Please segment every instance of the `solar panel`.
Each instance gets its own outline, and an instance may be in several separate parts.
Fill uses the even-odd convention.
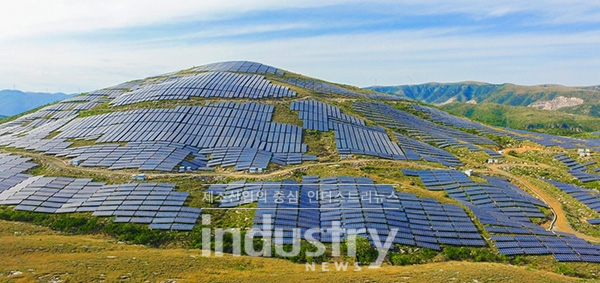
[[[224,185],[212,185],[207,191],[218,191],[227,194],[234,190],[245,192],[255,188],[261,188],[261,192],[267,192],[267,197],[263,200],[257,200],[258,204],[254,222],[254,227],[262,227],[262,215],[267,214],[275,215],[272,229],[281,228],[329,229],[333,227],[333,222],[337,221],[343,229],[371,229],[377,233],[378,237],[383,237],[389,233],[390,229],[397,229],[402,236],[397,236],[394,242],[404,244],[415,245],[415,236],[419,236],[418,241],[420,245],[435,248],[439,248],[438,242],[442,235],[437,235],[435,230],[431,228],[433,224],[440,225],[436,220],[428,220],[428,214],[434,214],[443,218],[452,230],[457,232],[452,223],[467,230],[476,232],[469,234],[454,234],[458,246],[462,238],[466,242],[461,245],[480,246],[486,243],[477,232],[477,229],[461,208],[453,205],[441,205],[434,199],[419,198],[410,194],[402,194],[395,198],[406,200],[395,202],[387,198],[367,198],[368,195],[383,195],[388,196],[396,192],[392,187],[375,185],[371,179],[346,177],[316,179],[312,177],[305,177],[301,183],[289,181],[270,183],[251,183],[241,182]],[[460,211],[465,217],[459,222],[454,222],[450,214],[455,214]],[[403,204],[420,207],[410,214]],[[324,232],[321,236],[324,241],[331,241],[331,235]],[[229,207],[230,202],[221,202],[221,207],[225,206]],[[311,210],[297,209],[311,207],[316,209]],[[307,196],[309,192],[313,194],[312,198]]]

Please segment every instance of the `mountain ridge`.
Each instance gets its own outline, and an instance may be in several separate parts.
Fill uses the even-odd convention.
[[[0,115],[5,116],[11,116],[19,114],[43,105],[60,101],[72,96],[72,95],[60,92],[56,93],[32,92],[28,92],[17,90],[3,89],[5,90],[0,90],[0,111]]]
[[[488,102],[514,106],[528,106],[533,103],[540,101],[550,101],[560,96],[580,98],[589,103],[600,103],[600,86],[572,87],[553,84],[546,84],[530,86],[517,85],[512,83],[494,84],[482,82],[470,81],[465,82],[449,83],[436,83],[436,82],[414,85],[382,86],[372,86],[364,88],[367,89],[390,94],[403,95],[424,102],[432,104],[441,104],[453,98],[458,102],[466,102],[474,99],[477,103]]]

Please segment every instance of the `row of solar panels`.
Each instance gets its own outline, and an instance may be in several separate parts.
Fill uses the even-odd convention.
[[[556,154],[553,158],[558,160],[562,162],[572,170],[567,171],[580,181],[584,183],[596,181],[600,181],[600,175],[585,172],[587,166],[595,164],[595,162],[589,162],[586,164],[580,164],[576,161],[570,157],[564,154]]]
[[[322,131],[324,132],[334,128],[332,126],[332,121],[338,121],[351,124],[361,125],[365,125],[363,120],[349,115],[343,114],[339,108],[328,104],[313,100],[305,100],[301,101],[295,101],[290,104],[290,109],[294,111],[299,111],[299,119],[303,120],[305,129]]]
[[[313,91],[319,93],[339,95],[361,97],[366,97],[375,99],[390,100],[409,100],[405,97],[395,95],[391,95],[383,93],[367,93],[367,94],[349,90],[345,88],[340,87],[327,83],[311,79],[307,79],[295,78],[290,77],[288,78],[273,78],[276,80],[299,87]]]
[[[299,118],[303,120],[305,129],[324,131],[334,130],[338,153],[343,154],[362,154],[397,160],[424,160],[434,162],[440,162],[445,165],[450,166],[462,166],[461,162],[449,153],[426,144],[400,135],[396,135],[400,145],[392,141],[383,129],[376,127],[367,127],[363,120],[343,114],[339,108],[337,107],[313,100],[304,100],[306,101],[293,102],[290,109],[299,111]]]
[[[384,158],[405,160],[404,154],[398,145],[390,140],[388,135],[383,131],[379,131],[370,127],[341,123],[334,123],[334,131],[336,139],[336,146],[340,154],[362,154],[381,157]]]
[[[174,144],[162,142],[132,142],[123,146],[116,144],[105,144],[79,147],[71,149],[66,149],[56,156],[69,158],[77,162],[75,165],[86,167],[107,167],[112,170],[129,169],[171,171],[179,164],[183,162],[188,156],[193,155],[194,159],[185,163],[190,167],[194,167],[194,170],[201,169],[207,169],[207,157],[198,153],[199,149],[178,144]]]
[[[600,213],[600,194],[598,191],[580,187],[575,185],[561,182],[552,180],[545,180],[549,183],[553,185],[566,193],[567,193],[587,206],[591,209],[599,213]]]
[[[470,129],[475,130],[481,134],[491,134],[497,136],[506,136],[514,138],[516,140],[528,140],[546,146],[558,146],[564,148],[598,147],[600,147],[600,139],[579,139],[524,131],[511,129],[505,129],[499,130],[461,118],[451,115],[441,110],[421,105],[415,104],[414,103],[413,108],[418,111],[427,115],[431,121],[453,127],[458,128]],[[495,159],[500,157],[491,157]]]
[[[525,138],[521,136],[509,131],[500,131],[482,124],[470,121],[450,114],[441,110],[421,105],[416,104],[412,105],[413,109],[419,112],[424,114],[433,122],[456,128],[459,128],[471,130],[475,130],[481,134],[492,134],[498,136],[509,136],[517,140],[522,140]]]
[[[274,98],[293,97],[297,94],[286,87],[273,84],[262,75],[252,74],[243,74],[224,72],[212,72],[180,76],[171,76],[163,80],[145,82],[136,89],[132,91],[123,93],[110,102],[111,105],[119,106],[149,101],[172,100],[186,100],[192,97],[215,98],[226,98],[230,99],[243,98],[257,99],[266,98]]]
[[[600,263],[600,247],[591,245],[584,240],[564,234],[558,237],[546,236],[491,236],[495,246],[497,246],[500,253],[508,255],[541,255],[552,254],[558,261],[567,262],[571,261],[574,262],[579,261]]]
[[[572,170],[575,171],[584,171],[586,170],[586,166],[580,164],[576,161],[570,157],[565,154],[558,154],[554,156],[553,157],[553,158],[562,162]]]
[[[400,134],[395,133],[394,135],[401,147],[405,154],[407,160],[424,160],[424,161],[441,163],[443,165],[451,167],[457,167],[463,165],[461,161],[453,155],[448,152],[430,145],[426,143],[410,138]]]
[[[79,179],[36,176],[27,179],[0,193],[0,205],[15,205],[15,210],[30,211],[44,213],[60,213],[93,212],[93,216],[116,217],[116,222],[122,222],[159,224],[168,229],[191,230],[195,224],[201,212],[199,208],[185,207],[184,203],[189,194],[174,191],[174,185],[161,183],[134,183],[115,185],[108,185],[87,179]]]
[[[223,116],[203,116],[189,113],[199,113],[203,107],[189,107],[188,111],[164,110],[158,117],[163,121],[146,122],[141,111],[119,112],[76,120],[64,127],[56,138],[98,139],[97,142],[159,141],[166,141],[185,144],[199,148],[238,147],[257,148],[275,152],[302,152],[302,133],[301,128],[285,124],[266,122],[271,117],[273,108],[268,108],[271,112],[264,112],[262,119],[250,114],[257,112],[249,112],[242,109],[229,109],[228,113]],[[227,105],[214,105],[209,108],[223,108]],[[127,115],[127,119],[118,118],[123,115]]]
[[[592,245],[572,235],[554,233],[532,223],[529,217],[541,217],[545,216],[535,206],[547,206],[504,179],[487,177],[488,183],[475,182],[459,171],[444,171],[440,170],[432,171],[403,170],[404,174],[410,176],[419,176],[428,189],[437,190],[445,190],[453,198],[462,203],[472,211],[488,233],[492,234],[493,242],[500,253],[508,255],[530,255],[551,254],[559,261],[573,261],[600,262],[600,250],[598,246]],[[506,205],[512,205],[512,209],[507,209]]]
[[[482,137],[466,133],[462,131],[439,125],[433,123],[403,111],[394,108],[388,105],[380,103],[358,102],[353,103],[354,109],[362,113],[367,117],[376,122],[389,128],[405,131],[412,135],[420,137],[423,141],[436,143],[437,146],[441,148],[448,146],[460,147],[464,146],[464,142],[472,144],[487,145],[496,145],[496,143],[487,138]]]
[[[221,207],[231,207],[258,201],[257,212],[254,219],[255,228],[289,231],[283,239],[284,243],[293,242],[292,229],[318,229],[318,233],[314,236],[324,242],[331,242],[334,230],[339,228],[342,235],[357,233],[373,240],[372,235],[365,233],[363,229],[375,230],[375,236],[385,240],[391,229],[399,230],[393,241],[398,244],[413,245],[438,249],[440,244],[481,246],[486,245],[467,214],[458,206],[441,204],[432,199],[419,198],[411,194],[397,193],[391,186],[375,185],[370,178],[339,177],[335,178],[319,178],[311,176],[304,177],[301,183],[291,181],[260,183],[235,182],[225,185],[212,185],[207,192],[222,196]]]
[[[235,165],[240,170],[252,168],[266,168],[272,154],[277,153],[276,161],[280,164],[296,164],[304,160],[316,160],[315,156],[303,156],[302,152],[308,151],[306,145],[302,143],[302,129],[291,125],[269,122],[272,118],[274,107],[255,103],[223,103],[187,107],[183,106],[172,109],[144,109],[106,114],[62,121],[46,131],[40,131],[36,138],[30,136],[26,141],[17,136],[1,137],[0,144],[39,151],[72,158],[83,166],[100,166],[115,169],[137,168],[141,170],[153,170],[170,171],[179,164],[196,169],[209,169],[214,165]],[[197,153],[200,148],[210,149],[229,148],[242,148],[252,151],[268,152],[259,164],[248,164],[248,160],[242,159],[232,162],[230,158],[212,161],[209,166],[207,157]],[[126,146],[110,145],[101,145],[71,148],[72,143],[65,139],[74,139],[95,140],[100,143],[113,142],[129,142]],[[59,127],[61,132],[51,139],[42,139]],[[189,154],[196,155],[193,161],[183,161]]]
[[[274,67],[255,62],[245,61],[229,61],[223,62],[209,64],[193,68],[196,71],[211,71],[234,72],[248,73],[259,74],[269,74],[284,75],[283,71]]]
[[[556,146],[561,147],[565,149],[573,149],[585,147],[590,148],[600,148],[600,139],[580,139],[553,135],[541,133],[534,133],[526,131],[520,130],[510,129],[514,132],[523,135],[527,136],[533,142],[546,146]]]
[[[440,170],[432,171],[422,171],[402,170],[406,175],[418,175],[421,179],[426,187],[431,190],[442,190],[448,193],[449,196],[457,200],[465,202],[469,202],[474,205],[494,210],[517,219],[539,218],[543,218],[544,214],[535,206],[540,206],[547,207],[547,205],[527,194],[519,188],[504,179],[489,177],[484,178],[490,183],[482,183],[474,182],[461,172]]]
[[[24,174],[22,173],[37,166],[36,164],[29,162],[32,159],[4,153],[0,153],[0,193],[27,179],[31,177],[31,175]]]

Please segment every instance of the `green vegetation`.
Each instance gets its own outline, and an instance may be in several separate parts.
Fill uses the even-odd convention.
[[[596,103],[600,102],[600,94],[599,90],[574,87],[568,87],[556,85],[523,86],[511,84],[504,84],[498,85],[479,82],[460,82],[458,83],[430,83],[418,85],[390,86],[378,86],[366,88],[373,90],[391,94],[404,95],[417,100],[432,104],[439,104],[446,103],[450,101],[465,102],[471,101],[502,104],[512,106],[526,106],[534,102],[539,101],[551,100],[559,96],[583,98],[587,103]]]
[[[281,103],[275,105],[275,110],[273,114],[273,118],[272,121],[280,123],[289,124],[301,127],[303,126],[303,121],[298,118],[298,112],[290,110],[290,103]]]
[[[452,103],[441,107],[446,111],[452,114],[469,118],[473,120],[494,126],[506,127],[507,126],[511,128],[560,135],[572,135],[584,132],[591,132],[600,131],[600,118],[593,117],[582,115],[570,114],[558,111],[541,110],[528,107],[516,106],[512,106],[490,103],[472,104],[456,103]]]
[[[46,214],[23,211],[18,211],[8,207],[0,207],[0,219],[12,221],[29,222],[37,225],[41,225],[59,231],[74,235],[103,234],[110,236],[118,240],[133,244],[138,244],[159,247],[174,238],[167,232],[156,230],[151,230],[145,225],[139,225],[127,223],[113,223],[107,219],[103,219],[82,214],[77,215],[53,214]]]
[[[378,269],[363,268],[360,272],[354,272],[351,265],[347,271],[335,271],[334,263],[329,263],[331,272],[321,271],[321,265],[316,263],[316,271],[307,271],[305,264],[296,264],[291,261],[265,258],[245,257],[236,257],[226,254],[222,257],[218,257],[214,254],[208,258],[201,257],[201,250],[175,247],[164,249],[149,248],[137,245],[122,245],[103,237],[95,237],[72,235],[66,236],[38,226],[16,222],[7,222],[0,220],[0,252],[3,256],[3,261],[0,267],[0,281],[15,282],[117,282],[121,281],[142,282],[169,282],[174,280],[188,282],[332,282],[387,282],[400,280],[411,282],[487,281],[538,282],[571,282],[577,279],[557,274],[557,267],[553,265],[544,266],[543,262],[530,270],[498,263],[444,262],[434,262],[426,265],[408,266],[391,266],[387,264]],[[578,272],[586,267],[574,264],[565,264]],[[588,266],[588,271],[596,268]],[[13,271],[18,271],[23,274],[18,275]]]

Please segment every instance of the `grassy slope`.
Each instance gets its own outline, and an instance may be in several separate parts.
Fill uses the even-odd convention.
[[[555,272],[553,264],[544,271],[530,270],[505,264],[458,262],[440,262],[423,265],[400,267],[387,266],[376,271],[368,270],[361,272],[333,272],[321,273],[305,272],[305,266],[282,260],[241,257],[236,259],[228,255],[220,259],[212,258],[208,259],[200,258],[198,250],[174,249],[154,249],[138,246],[118,245],[100,235],[88,236],[67,236],[26,224],[0,221],[0,254],[8,256],[7,264],[0,264],[0,283],[7,279],[5,275],[14,269],[25,273],[16,279],[24,281],[37,280],[47,281],[55,276],[66,281],[84,282],[101,281],[113,282],[128,279],[132,281],[164,281],[178,278],[193,282],[200,281],[292,281],[296,280],[345,282],[352,281],[386,281],[445,282],[454,280],[463,281],[474,279],[481,281],[526,281],[563,282],[569,278],[545,271]],[[399,173],[400,169],[427,164],[423,162],[409,164],[392,164],[386,161],[368,163],[352,163],[310,167],[300,172],[308,175],[335,176],[341,175],[368,176],[381,183],[398,183],[403,191],[413,193],[423,197],[433,197],[444,203],[455,203],[440,193],[427,191]],[[320,152],[320,161],[338,161],[334,154],[323,156],[323,151],[333,153],[334,135],[330,132],[319,135],[307,135],[304,142],[309,145],[309,154],[316,150]],[[213,215],[216,225],[222,227],[249,227],[252,215],[245,211],[231,210],[221,215]],[[296,112],[289,110],[289,99],[260,100],[260,102],[276,106],[273,121],[301,125]],[[202,190],[200,184],[208,181],[174,179],[156,180],[177,183],[180,190],[192,192],[192,206],[206,206],[198,197]],[[324,100],[341,107],[346,114],[353,114],[347,97],[317,94],[291,87],[299,93],[299,98],[311,95],[315,99]],[[185,102],[173,101],[154,103],[144,103],[118,108],[122,110],[146,107],[173,107],[180,104],[197,105],[210,101],[216,102],[220,99],[193,99]],[[101,104],[97,109],[85,112],[83,116],[99,114],[118,110]],[[70,175],[74,173],[43,167],[43,173],[49,175]],[[18,235],[13,232],[24,232],[29,235]],[[217,181],[226,183],[234,179]],[[127,180],[111,180],[123,183]],[[283,178],[277,175],[273,180]],[[101,180],[99,176],[90,176]]]
[[[586,116],[566,113],[555,111],[540,110],[527,107],[508,106],[492,103],[472,104],[456,103],[452,103],[441,107],[445,110],[452,114],[469,118],[486,124],[503,127],[507,125],[506,120],[508,117],[508,126],[515,129],[532,130],[542,132],[555,134],[570,135],[580,132],[592,132],[600,130],[600,118]]]
[[[139,246],[117,244],[105,238],[97,237],[65,236],[52,231],[27,224],[0,221],[0,253],[4,258],[0,270],[0,282],[32,282],[37,281],[48,282],[60,280],[67,282],[115,282],[119,281],[140,282],[148,281],[157,282],[166,282],[170,279],[185,282],[370,282],[446,282],[450,281],[465,282],[499,282],[570,282],[576,279],[541,270],[530,270],[523,267],[489,263],[453,262],[434,263],[422,265],[400,267],[384,266],[380,269],[370,270],[366,268],[359,272],[349,271],[316,272],[306,271],[306,266],[283,260],[231,256],[203,258],[199,250],[169,249],[155,249]],[[16,271],[23,274],[9,277],[7,275]]]

